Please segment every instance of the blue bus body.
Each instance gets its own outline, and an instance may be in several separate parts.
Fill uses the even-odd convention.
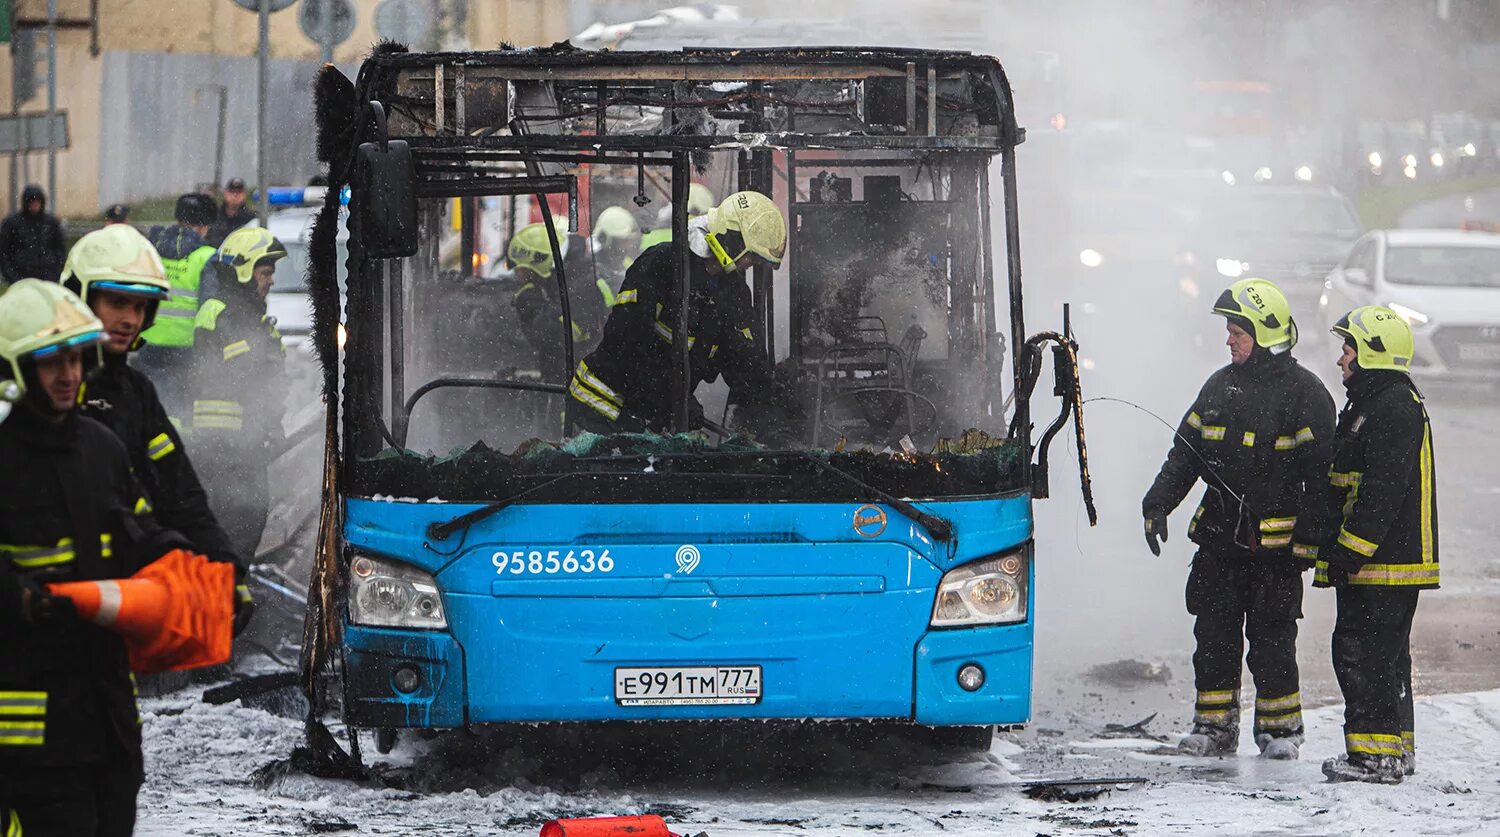
[[[945,571],[991,554],[1029,547],[1032,530],[1030,496],[930,502],[925,509],[950,519],[959,535],[953,551],[887,506],[888,524],[877,537],[865,537],[850,524],[859,504],[519,505],[473,527],[458,547],[436,552],[423,535],[429,524],[472,510],[473,506],[349,498],[345,534],[347,550],[398,560],[432,573],[441,592],[450,628],[436,631],[345,625],[346,714],[353,724],[384,727],[443,727],[504,722],[725,719],[898,719],[930,725],[1017,725],[1030,718],[1033,645],[1029,576],[1026,622],[949,630],[929,628],[938,582]],[[763,694],[755,704],[623,707],[615,700],[614,671],[620,667],[763,666]],[[985,684],[971,693],[958,685],[957,671],[969,663],[985,669]],[[563,571],[567,555],[594,551],[594,572]],[[403,666],[418,671],[419,687],[403,693],[394,676]],[[689,568],[674,560],[683,545],[695,546],[701,559]],[[607,549],[611,571],[597,571]]]
[[[419,54],[380,48],[361,69],[346,122],[328,116],[319,145],[338,144],[332,190],[350,181],[347,305],[337,338],[337,207],[324,208],[313,236],[311,285],[323,313],[314,329],[331,415],[308,667],[340,659],[346,722],[383,730],[516,723],[770,719],[886,720],[938,727],[1016,726],[1030,721],[1034,641],[1032,499],[1046,495],[1044,456],[1034,467],[1030,400],[1043,353],[1024,325],[1014,154],[1023,137],[1003,70],[993,57],[943,51],[824,47],[641,53],[536,50]],[[585,197],[644,218],[671,204],[671,293],[632,325],[641,278],[625,272],[594,322],[583,301],[608,284],[602,250],[571,260],[563,247],[590,247]],[[688,212],[694,190],[706,185],[769,197],[786,223],[779,257],[731,261],[722,248],[707,280],[693,267],[695,235],[721,246]],[[649,322],[636,375],[655,393],[620,402],[600,436],[562,407],[590,386],[591,337],[607,325],[628,328]],[[553,275],[485,269],[509,258],[492,238],[534,216],[552,243]],[[705,293],[736,318],[692,334]],[[521,302],[542,296],[559,305],[522,321]],[[1003,204],[1003,227],[992,226],[991,204]]]

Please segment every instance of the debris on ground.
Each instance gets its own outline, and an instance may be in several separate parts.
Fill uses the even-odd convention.
[[[1027,782],[1021,785],[1023,795],[1031,799],[1044,802],[1066,802],[1073,803],[1093,800],[1106,793],[1116,790],[1128,789],[1133,786],[1147,783],[1144,777],[1113,777],[1111,778],[1076,779]]]
[[[1128,688],[1150,683],[1157,684],[1169,684],[1172,679],[1172,673],[1169,667],[1164,664],[1155,664],[1137,660],[1119,660],[1094,666],[1085,673],[1087,678],[1123,688]]]
[[[1153,713],[1145,718],[1133,724],[1127,725],[1112,723],[1107,723],[1102,732],[1098,733],[1098,737],[1103,738],[1130,739],[1143,739],[1159,741],[1165,741],[1170,740],[1168,736],[1149,733],[1145,728],[1157,717],[1158,713]]]

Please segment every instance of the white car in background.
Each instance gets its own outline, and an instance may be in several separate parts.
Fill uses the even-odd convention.
[[[292,207],[272,212],[268,218],[268,229],[287,249],[288,257],[277,262],[274,283],[267,300],[268,313],[275,318],[284,343],[289,350],[300,347],[310,335],[312,318],[311,301],[305,280],[313,225],[321,207],[314,205]],[[341,224],[337,240],[339,283],[342,297],[345,287],[348,232],[347,227],[347,210],[341,210]]]
[[[1484,380],[1500,380],[1500,235],[1484,232],[1425,229],[1375,230],[1359,239],[1342,262],[1329,275],[1319,302],[1321,328],[1323,332],[1352,308],[1368,305],[1390,306],[1410,324],[1417,342],[1411,368],[1418,377]]]

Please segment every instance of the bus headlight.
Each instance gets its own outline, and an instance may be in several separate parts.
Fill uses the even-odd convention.
[[[355,555],[350,566],[349,616],[352,623],[358,625],[429,629],[442,629],[448,627],[439,591],[431,575],[414,567],[385,559],[364,555]]]
[[[930,623],[930,627],[946,627],[1002,624],[1022,622],[1027,618],[1028,564],[1025,549],[1015,551],[972,562],[948,571],[940,581]]]

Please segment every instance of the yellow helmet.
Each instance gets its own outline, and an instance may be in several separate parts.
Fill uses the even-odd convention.
[[[688,216],[701,216],[709,213],[717,203],[714,193],[706,185],[694,182],[690,184],[687,210]]]
[[[1409,324],[1396,312],[1384,306],[1364,306],[1353,310],[1342,317],[1331,329],[1332,333],[1354,342],[1359,367],[1365,369],[1386,369],[1409,373],[1410,365],[1414,352],[1414,338]]]
[[[218,266],[222,275],[227,275],[231,270],[235,280],[243,286],[252,282],[255,266],[268,260],[273,262],[287,256],[286,248],[269,231],[256,227],[242,227],[227,236],[210,262]]]
[[[60,278],[61,283],[87,302],[92,290],[97,289],[146,298],[154,302],[168,298],[171,288],[156,248],[141,233],[127,224],[112,224],[82,236],[70,251]],[[142,329],[149,328],[156,314],[156,304],[151,304]]]
[[[1284,294],[1273,282],[1257,278],[1247,278],[1236,282],[1223,292],[1214,305],[1212,311],[1230,318],[1248,322],[1257,345],[1269,349],[1285,346],[1289,350],[1297,341],[1297,329]]]
[[[507,259],[512,269],[527,268],[544,280],[552,277],[554,264],[553,253],[550,240],[544,223],[535,223],[519,229],[511,239],[507,248]],[[566,235],[567,228],[565,218],[560,226],[556,223],[558,219],[554,218],[554,227],[559,235]]]
[[[634,238],[640,236],[641,232],[639,225],[635,217],[627,210],[618,206],[610,206],[601,211],[594,225],[594,232],[596,237],[605,242]]]
[[[58,284],[35,279],[22,279],[13,284],[0,298],[0,357],[9,367],[9,380],[0,380],[0,401],[17,402],[26,394],[21,363],[27,359],[37,359],[67,348],[93,346],[96,352],[104,337],[102,323],[77,295]]]
[[[732,271],[738,259],[748,253],[756,255],[775,267],[779,266],[784,256],[787,238],[786,222],[779,208],[769,197],[755,191],[742,191],[731,195],[716,208],[708,213],[708,244],[721,266]]]

